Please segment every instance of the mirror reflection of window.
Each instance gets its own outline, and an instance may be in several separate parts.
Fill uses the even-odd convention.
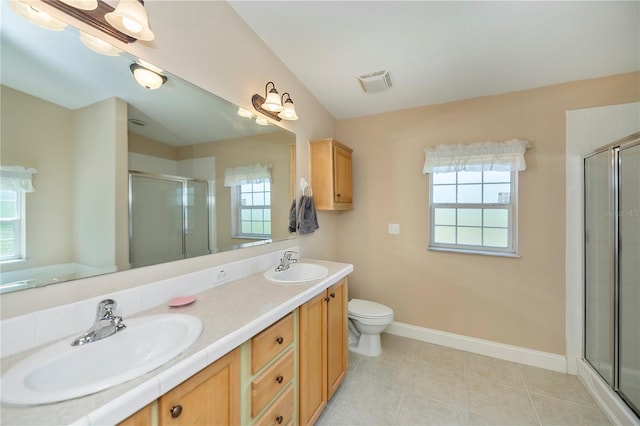
[[[22,232],[24,217],[24,193],[9,189],[0,191],[0,261],[18,260],[24,257],[21,248],[23,246],[22,239]]]
[[[236,187],[235,194],[235,199],[233,203],[236,207],[237,217],[235,222],[238,226],[234,230],[234,234],[243,238],[271,238],[271,186],[269,181],[264,182],[244,184]]]

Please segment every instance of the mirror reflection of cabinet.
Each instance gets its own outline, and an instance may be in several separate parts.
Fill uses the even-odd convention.
[[[346,210],[352,208],[352,149],[333,138],[310,141],[311,181],[316,209],[321,210]]]

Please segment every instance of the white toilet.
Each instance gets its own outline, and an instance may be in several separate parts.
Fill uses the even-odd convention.
[[[352,299],[348,302],[349,332],[349,350],[359,354],[372,357],[377,356],[381,353],[381,343],[380,334],[384,331],[387,326],[393,322],[394,316],[393,310],[385,305],[370,301],[358,299]]]

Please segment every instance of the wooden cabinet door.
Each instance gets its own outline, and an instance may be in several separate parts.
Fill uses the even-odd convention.
[[[299,407],[300,425],[314,424],[324,409],[327,403],[327,370],[326,321],[327,303],[325,299],[327,295],[323,292],[299,308],[299,345],[300,350],[299,363]]]
[[[159,422],[160,426],[177,425],[236,425],[240,423],[240,358],[239,349],[236,349],[209,366],[164,395],[159,400]]]
[[[118,426],[150,426],[152,423],[152,408],[156,402],[153,402],[130,416],[118,424]]]
[[[344,149],[337,145],[333,145],[334,175],[334,203],[352,203],[352,155],[350,151]]]
[[[346,280],[343,280],[328,288],[327,293],[328,297],[327,312],[327,399],[331,398],[341,383],[346,373],[347,367],[347,347],[348,343],[347,326],[347,289]]]

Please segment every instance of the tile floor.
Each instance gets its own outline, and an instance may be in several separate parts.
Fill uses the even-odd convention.
[[[318,425],[561,425],[571,426],[610,425],[609,421],[576,377],[443,347],[384,333],[382,337],[383,352],[379,357],[371,358],[349,353],[349,370],[347,376],[318,421]]]

